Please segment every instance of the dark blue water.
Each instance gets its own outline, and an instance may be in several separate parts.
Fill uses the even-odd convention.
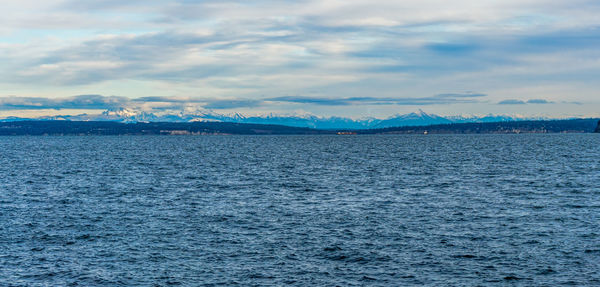
[[[600,286],[600,135],[574,135],[327,136],[226,136],[14,137],[0,137],[0,286],[169,286],[228,285],[411,286],[542,286],[575,285]]]

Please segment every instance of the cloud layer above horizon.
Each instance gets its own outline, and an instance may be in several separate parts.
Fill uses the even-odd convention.
[[[309,104],[323,106],[372,105],[386,105],[425,106],[442,104],[469,103],[477,103],[479,98],[487,97],[483,94],[440,94],[429,97],[417,98],[388,98],[366,97],[334,98],[316,98],[297,96],[253,99],[224,100],[216,98],[189,98],[167,97],[148,97],[132,98],[112,96],[92,95],[80,95],[71,97],[57,98],[31,97],[20,97],[16,96],[0,98],[0,110],[44,110],[48,109],[59,110],[71,109],[80,110],[107,110],[126,109],[156,111],[191,111],[203,109],[207,110],[218,109],[251,108],[262,106],[268,106],[275,103]]]
[[[430,111],[444,114],[506,112],[558,115],[598,115],[600,108],[599,85],[600,65],[600,5],[598,1],[579,0],[558,2],[549,0],[465,1],[385,1],[373,0],[227,1],[160,0],[102,1],[49,0],[42,2],[30,0],[3,1],[4,14],[0,21],[0,110],[9,111],[55,109],[90,109],[130,106],[153,109],[182,107],[253,112],[305,111],[325,115],[378,116],[411,110],[418,106],[427,106]]]

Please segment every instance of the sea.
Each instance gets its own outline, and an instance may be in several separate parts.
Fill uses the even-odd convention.
[[[521,134],[517,135],[360,135],[244,136],[78,136],[0,137],[0,286],[500,286],[600,286],[600,134]]]

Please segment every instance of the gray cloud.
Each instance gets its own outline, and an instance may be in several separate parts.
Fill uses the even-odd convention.
[[[227,100],[215,98],[147,97],[131,98],[112,96],[90,95],[81,95],[72,97],[60,98],[25,97],[0,97],[0,110],[7,110],[72,109],[113,109],[125,107],[146,105],[150,109],[162,110],[169,109],[180,109],[190,105],[207,109],[222,109],[249,108],[267,105],[274,102],[317,105],[326,106],[367,105],[428,105],[462,103],[476,103],[478,98],[485,97],[485,94],[471,93],[464,94],[441,94],[429,97],[413,98],[367,97],[323,98],[318,98],[299,96],[287,96],[258,99],[235,99]]]
[[[31,82],[67,85],[83,85],[122,79],[157,80],[177,83],[197,79],[254,74],[268,75],[272,74],[287,73],[295,70],[311,68],[311,59],[299,57],[295,59],[276,51],[269,54],[270,60],[260,51],[269,45],[291,45],[295,42],[306,39],[293,40],[291,35],[287,37],[249,33],[230,34],[219,32],[194,33],[177,31],[166,31],[158,33],[149,33],[134,35],[99,37],[74,45],[44,53],[42,57],[33,57],[18,64],[20,71],[8,74],[5,80],[27,83]],[[195,60],[181,60],[187,57]],[[247,55],[240,58],[239,53]]]
[[[553,102],[543,99],[531,99],[526,102],[529,104],[549,104],[553,103]]]
[[[281,97],[276,97],[267,99],[265,100],[276,102],[284,102],[305,104],[328,105],[333,105],[331,106],[340,105],[348,105],[356,101],[373,101],[373,98],[343,98],[339,99],[335,98],[319,98],[299,96],[285,96]]]
[[[325,98],[321,97],[317,98],[310,97],[296,96],[277,97],[266,99],[268,101],[297,103],[304,104],[325,105],[338,106],[358,104],[367,105],[404,105],[408,106],[413,105],[428,105],[445,104],[468,103],[474,103],[478,102],[477,98],[485,97],[485,94],[471,93],[467,93],[463,94],[440,94],[429,97],[400,97],[396,98],[388,97],[378,98],[380,97],[358,97],[336,98]]]
[[[112,109],[120,107],[126,104],[129,100],[123,97],[94,95],[80,95],[72,97],[55,99],[51,98],[31,97],[17,97],[13,96],[0,98],[0,110],[27,110],[50,109],[54,109],[58,110],[63,109]]]
[[[132,102],[149,103],[203,103],[207,102],[207,99],[193,98],[185,98],[165,97],[141,97],[137,98],[131,99]]]
[[[503,105],[515,105],[534,104],[548,104],[555,103],[544,99],[532,99],[525,101],[526,100],[511,99],[507,99],[509,100],[505,100],[498,102],[498,104]]]
[[[521,105],[526,104],[526,102],[521,100],[511,99],[507,100],[505,100],[498,102],[498,104],[503,105]]]
[[[559,103],[563,104],[574,105],[583,105],[583,103],[582,102],[574,101],[562,101]]]
[[[485,97],[488,95],[480,93],[474,93],[468,92],[463,94],[455,93],[439,94],[434,97],[441,98],[452,98],[456,99],[471,98],[478,98]]]

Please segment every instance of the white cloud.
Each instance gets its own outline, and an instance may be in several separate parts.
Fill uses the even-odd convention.
[[[563,1],[540,0],[476,1],[408,0],[404,1],[363,0],[241,1],[164,1],[154,0],[110,1],[9,0],[3,2],[4,17],[0,18],[0,61],[0,87],[16,87],[14,91],[26,90],[31,95],[63,90],[70,92],[79,89],[94,93],[136,97],[123,81],[135,82],[138,90],[150,96],[207,96],[225,99],[309,95],[329,98],[368,95],[421,97],[453,90],[477,90],[487,92],[496,102],[516,98],[510,91],[527,90],[533,94],[521,98],[546,98],[547,88],[532,89],[531,86],[560,85],[564,89],[581,91],[552,97],[554,102],[568,101],[593,102],[598,85],[590,81],[600,70],[600,53],[596,48],[600,43],[600,3],[585,0]]]

